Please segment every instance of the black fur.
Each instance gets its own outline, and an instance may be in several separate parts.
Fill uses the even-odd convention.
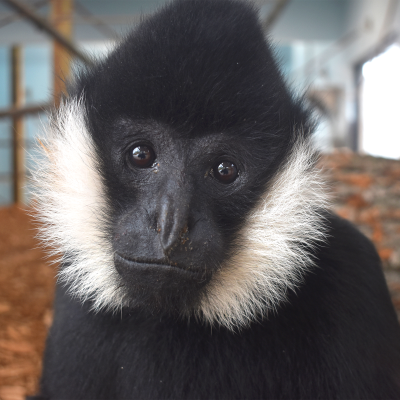
[[[399,329],[376,253],[369,241],[347,222],[332,215],[329,219],[331,239],[330,244],[318,253],[320,267],[310,273],[298,294],[291,294],[289,303],[261,323],[235,333],[222,328],[213,329],[191,321],[181,321],[165,316],[148,316],[132,310],[121,315],[94,314],[88,310],[89,306],[70,299],[63,289],[58,288],[55,310],[55,319],[48,339],[42,392],[53,399],[201,399],[398,399],[400,391],[400,364]]]
[[[355,399],[400,399],[400,331],[376,253],[371,243],[350,224],[331,214],[326,214],[329,242],[315,251],[318,266],[310,271],[298,291],[288,293],[288,301],[275,312],[260,317],[260,321],[235,331],[217,325],[212,327],[191,317],[215,272],[234,249],[232,244],[247,215],[267,189],[272,177],[287,159],[301,127],[307,137],[312,127],[308,113],[286,88],[252,7],[234,0],[179,0],[167,6],[141,24],[107,58],[92,69],[81,73],[70,90],[70,99],[83,97],[88,126],[100,158],[100,170],[105,183],[110,211],[104,233],[113,244],[116,267],[130,304],[118,314],[90,311],[91,301],[82,304],[67,293],[67,288],[57,287],[55,318],[48,339],[40,394],[50,399]],[[150,144],[156,151],[159,168],[132,170],[126,158],[127,151],[138,143]],[[234,161],[239,170],[239,178],[228,186],[217,182],[211,171],[214,164],[226,159]],[[166,220],[160,218],[166,208]]]

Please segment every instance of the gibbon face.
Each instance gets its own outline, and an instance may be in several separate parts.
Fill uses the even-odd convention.
[[[38,188],[38,209],[42,223],[42,238],[58,251],[62,263],[60,278],[74,295],[92,303],[95,310],[117,310],[124,306],[155,314],[170,313],[186,317],[192,316],[232,328],[262,317],[286,298],[285,294],[300,284],[304,274],[312,265],[312,248],[325,237],[320,211],[327,204],[319,175],[314,168],[315,157],[309,142],[311,124],[301,102],[289,93],[279,72],[254,10],[248,4],[227,0],[188,0],[173,2],[142,22],[105,59],[98,61],[95,67],[78,73],[69,90],[69,96],[53,118],[46,138],[41,139],[44,158],[35,175]]]

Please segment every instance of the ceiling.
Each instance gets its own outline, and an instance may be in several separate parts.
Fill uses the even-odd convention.
[[[272,29],[272,36],[279,41],[288,42],[295,40],[316,40],[329,41],[338,39],[343,33],[346,25],[346,21],[349,5],[349,0],[290,0]],[[112,38],[111,29],[121,34],[139,21],[142,15],[151,12],[166,2],[165,0],[75,0],[74,29],[75,41],[103,41]],[[16,13],[4,4],[0,3],[0,45],[6,46],[16,44],[39,43],[49,41],[48,37],[29,22],[16,17]],[[260,17],[265,18],[272,10],[276,2],[275,0],[246,0],[254,2],[260,10]],[[49,13],[49,7],[44,1],[32,0],[22,0],[33,8],[36,4],[36,12],[46,18]]]

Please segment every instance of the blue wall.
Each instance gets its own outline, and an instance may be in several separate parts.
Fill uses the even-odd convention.
[[[26,104],[34,104],[43,103],[50,100],[52,91],[51,48],[49,45],[31,45],[23,47],[23,62],[25,94]],[[11,119],[0,119],[0,206],[12,203],[12,154],[11,150],[12,130]],[[11,47],[0,47],[0,108],[6,108],[11,106]],[[38,132],[42,129],[42,123],[46,121],[46,116],[42,114],[24,117],[25,131],[26,164],[29,170],[31,163],[29,155]]]

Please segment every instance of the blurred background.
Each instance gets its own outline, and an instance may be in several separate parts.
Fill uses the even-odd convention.
[[[254,0],[266,33],[272,41],[285,78],[295,92],[306,94],[307,101],[314,106],[319,122],[314,138],[316,146],[322,151],[321,167],[325,169],[331,183],[335,211],[351,220],[374,242],[381,257],[395,306],[400,309],[400,117],[400,0]],[[141,18],[163,4],[165,0],[0,0],[0,400],[20,399],[36,391],[46,331],[51,322],[51,307],[56,269],[45,261],[36,241],[29,206],[30,198],[29,171],[34,161],[31,155],[37,137],[47,122],[46,111],[59,102],[65,81],[75,63],[88,64],[91,56],[100,57],[108,52],[127,30],[139,22]]]

